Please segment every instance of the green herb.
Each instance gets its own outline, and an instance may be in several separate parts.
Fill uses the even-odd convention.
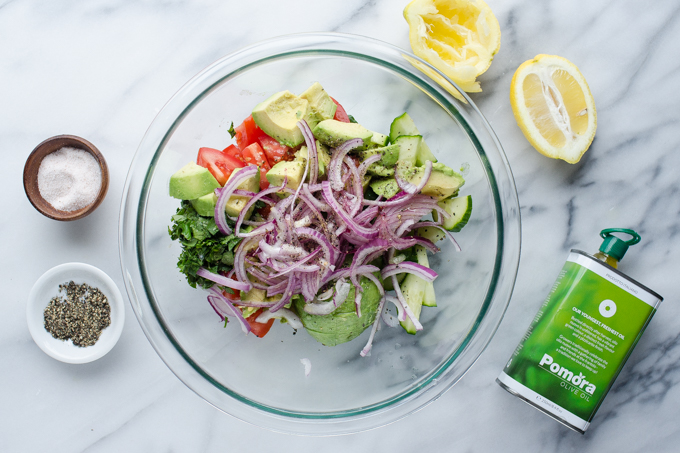
[[[231,138],[234,138],[236,134],[235,130],[234,129],[234,124],[235,123],[231,122],[231,125],[229,129],[228,128],[229,135],[230,133]]]
[[[172,217],[173,224],[169,228],[169,233],[172,239],[180,242],[182,249],[177,265],[181,272],[185,275],[190,286],[208,288],[215,284],[211,281],[195,275],[199,268],[203,267],[213,273],[228,272],[233,268],[234,260],[234,250],[242,239],[232,235],[226,236],[221,233],[212,217],[199,216],[189,201],[182,201],[182,205]]]
[[[348,115],[348,116],[350,123],[358,123],[358,122],[352,115]]]

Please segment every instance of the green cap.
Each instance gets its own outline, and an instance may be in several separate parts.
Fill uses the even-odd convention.
[[[629,246],[639,243],[641,239],[640,235],[631,229],[612,228],[610,229],[605,229],[600,232],[600,236],[604,239],[599,249],[602,252],[610,256],[619,261],[623,258]],[[625,241],[613,235],[612,233],[625,233],[633,237],[627,241]]]

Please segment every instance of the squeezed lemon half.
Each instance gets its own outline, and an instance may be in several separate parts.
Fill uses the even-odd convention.
[[[595,103],[585,78],[574,64],[562,57],[549,55],[537,55],[534,59],[524,62],[516,71],[511,82],[510,101],[515,118],[525,136],[535,149],[545,156],[564,160],[570,163],[577,163],[590,146],[595,135],[597,122]]]
[[[412,49],[415,54],[438,69],[467,92],[479,92],[482,88],[475,78],[488,70],[494,55],[500,50],[500,27],[498,21],[487,4],[481,0],[414,0],[405,7],[403,14],[409,26],[409,38]]]

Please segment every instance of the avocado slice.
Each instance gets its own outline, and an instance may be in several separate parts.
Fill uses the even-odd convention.
[[[326,170],[329,164],[331,159],[330,152],[327,147],[317,140],[316,141],[317,156],[318,166],[318,177],[322,177],[326,175]],[[308,157],[308,149],[306,146],[302,146],[295,154],[295,161],[299,161],[306,165],[306,160]],[[308,181],[311,175],[308,174],[307,179]]]
[[[253,119],[258,126],[268,135],[272,137],[285,146],[296,147],[304,142],[304,138],[301,131],[296,124],[301,120],[305,119],[309,125],[310,121],[315,124],[314,114],[310,107],[308,100],[295,95],[287,90],[275,94],[259,104],[253,109],[252,114]]]
[[[330,97],[319,82],[316,82],[300,95],[300,98],[305,99],[309,102],[309,106],[311,110],[310,118],[313,119],[313,124],[308,121],[308,125],[312,128],[321,121],[334,118],[337,106]]]
[[[371,174],[376,176],[385,177],[393,177],[395,172],[395,167],[386,167],[377,163],[373,163],[375,164],[370,165],[367,171]]]
[[[360,283],[363,289],[361,304],[361,318],[357,317],[355,310],[355,288],[352,287],[345,301],[332,313],[328,315],[311,315],[304,311],[304,300],[297,298],[294,303],[295,309],[305,328],[310,335],[325,346],[333,346],[350,341],[358,336],[375,321],[380,300],[380,294],[376,285],[367,278],[362,277]]]
[[[389,179],[381,179],[373,181],[370,184],[371,189],[378,195],[382,196],[385,199],[389,199],[396,195],[400,190],[397,183],[395,179],[391,178]]]
[[[210,217],[214,216],[216,203],[217,203],[217,197],[214,192],[195,199],[189,200],[196,211],[200,216]]]
[[[371,148],[360,152],[360,157],[363,161],[376,154],[381,154],[381,160],[377,162],[385,167],[393,167],[397,162],[399,158],[399,153],[400,149],[399,145],[392,145],[375,148]]]
[[[459,174],[446,165],[439,163],[433,163],[432,171],[429,179],[421,191],[422,194],[434,197],[439,200],[444,199],[452,195],[460,189],[465,182],[464,178]],[[410,164],[400,161],[397,166],[397,171],[402,178],[417,186],[424,175],[425,167],[417,167]]]
[[[190,162],[171,176],[169,184],[169,196],[184,200],[190,200],[195,199],[210,193],[220,186],[219,182],[213,176],[208,169],[198,165],[194,162]]]
[[[293,161],[282,161],[276,164],[267,172],[266,177],[270,184],[276,186],[281,186],[287,177],[287,187],[293,190],[297,189],[302,182],[302,178],[306,167],[306,163],[299,160]]]
[[[362,139],[364,147],[369,145],[373,132],[356,123],[346,123],[332,119],[328,119],[317,124],[313,131],[314,136],[324,144],[333,148],[337,147],[346,141],[357,138]]]

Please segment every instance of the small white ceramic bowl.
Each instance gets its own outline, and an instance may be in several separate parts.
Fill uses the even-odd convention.
[[[65,263],[50,269],[37,280],[29,294],[27,309],[27,318],[29,330],[35,342],[45,353],[58,360],[67,363],[79,364],[91,362],[100,358],[109,352],[117,342],[121,334],[124,323],[124,304],[121,293],[112,279],[100,269],[84,263]],[[44,311],[51,299],[59,294],[59,285],[73,281],[77,284],[86,283],[93,287],[99,288],[107,298],[111,309],[111,323],[102,333],[99,339],[94,345],[86,347],[75,346],[71,340],[65,341],[54,338],[44,327]]]

